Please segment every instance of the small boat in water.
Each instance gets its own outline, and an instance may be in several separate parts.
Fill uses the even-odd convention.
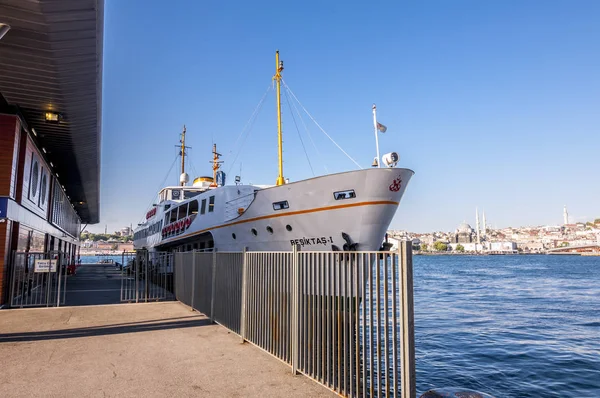
[[[369,251],[387,248],[381,245],[387,230],[395,214],[408,183],[414,172],[409,169],[395,167],[399,158],[395,152],[384,155],[381,162],[387,167],[380,167],[379,153],[372,168],[326,175],[294,182],[287,181],[283,175],[280,86],[283,67],[276,52],[276,72],[273,78],[277,87],[277,95],[279,154],[278,176],[275,185],[270,186],[235,183],[226,186],[225,174],[219,170],[221,163],[217,147],[213,145],[213,175],[197,177],[187,186],[189,179],[185,171],[185,126],[180,138],[182,162],[180,185],[164,187],[159,193],[157,203],[146,213],[145,220],[134,232],[134,248],[155,251],[180,251],[203,250],[234,251],[287,251],[299,244],[303,250],[318,251]],[[374,106],[374,122],[376,139],[378,129],[385,132],[385,127],[376,122]]]

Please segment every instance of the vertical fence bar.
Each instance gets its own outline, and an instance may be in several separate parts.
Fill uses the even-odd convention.
[[[416,397],[415,351],[414,350],[414,314],[412,262],[412,246],[407,242],[402,242],[401,249],[401,274],[402,278],[401,283],[402,312],[401,327],[402,363],[401,367],[402,375],[401,385],[403,398],[412,398]]]
[[[384,290],[383,294],[384,298],[384,346],[385,344],[384,353],[385,356],[384,361],[385,371],[384,375],[385,389],[385,397],[388,397],[390,392],[389,383],[390,379],[389,370],[389,335],[388,331],[389,319],[388,306],[389,302],[388,289],[389,278],[388,273],[389,269],[388,264],[388,254],[383,255],[384,283]]]
[[[191,311],[194,311],[195,285],[196,285],[195,281],[196,269],[196,256],[197,258],[196,252],[192,252],[191,254],[192,258],[192,269],[191,271],[192,275],[191,279],[192,283],[191,290],[191,298],[190,303]]]
[[[299,257],[297,245],[294,245],[292,255],[292,267],[293,281],[291,290],[292,298],[292,315],[291,319],[292,323],[291,331],[292,365],[292,374],[296,375],[299,365],[299,360],[298,356],[299,352],[299,344],[298,327],[300,314],[299,311],[299,298],[301,291],[299,287]]]
[[[377,370],[376,374],[377,382],[377,396],[380,398],[382,389],[381,382],[381,324],[381,281],[380,277],[381,271],[381,265],[378,255],[375,260],[376,264],[376,284],[375,282],[376,290],[376,337],[377,341],[376,346],[376,356]]]
[[[392,334],[393,338],[392,342],[393,380],[393,387],[394,397],[399,397],[398,388],[398,355],[397,348],[398,342],[397,319],[397,297],[398,299],[396,278],[398,277],[397,273],[398,265],[397,263],[398,259],[396,253],[392,253],[391,258],[392,276],[391,274],[392,288]]]
[[[141,251],[137,251],[136,253],[135,260],[135,292],[136,290],[135,297],[135,302],[138,303],[139,301],[139,270],[141,263]]]
[[[300,265],[301,267],[302,288],[300,293],[301,297],[302,319],[302,368],[304,373],[307,374],[308,364],[308,319],[307,292],[307,285],[308,287],[307,278],[308,275],[307,270],[307,266],[308,262],[307,255],[309,254],[301,254],[302,262]]]
[[[343,326],[342,307],[343,299],[342,284],[343,254],[341,254],[336,264],[336,285],[337,289],[336,296],[336,318],[337,328],[336,345],[337,367],[337,393],[344,393],[343,376],[343,360],[342,356],[343,352]]]
[[[217,253],[215,250],[212,254],[212,278],[211,285],[210,308],[210,318],[211,322],[215,323],[214,310],[214,304],[216,292],[216,279],[217,257]]]
[[[361,277],[362,285],[362,309],[361,313],[362,319],[362,390],[362,394],[363,398],[367,398],[367,352],[366,348],[367,342],[366,337],[367,333],[366,320],[367,313],[366,311],[367,307],[367,303],[366,286],[368,282],[368,265],[370,261],[370,255],[364,253],[362,256],[363,261],[362,264],[362,273]]]
[[[326,253],[324,258],[325,260],[323,266],[325,270],[325,279],[326,309],[325,307],[326,315],[326,345],[325,347],[326,351],[325,355],[326,359],[326,365],[325,369],[326,373],[326,385],[330,388],[332,387],[331,372],[332,372],[331,359],[331,353],[332,345],[331,340],[332,336],[331,329],[331,319],[332,307],[331,303],[332,299],[331,278],[331,261],[332,253]]]
[[[360,376],[361,372],[360,361],[360,316],[359,312],[360,300],[361,297],[359,288],[360,284],[360,266],[362,255],[356,254],[355,262],[353,268],[354,278],[355,282],[354,289],[354,314],[353,339],[355,343],[354,354],[354,394],[357,398],[360,394]]]
[[[284,325],[282,322],[285,313],[283,309],[285,298],[285,293],[282,287],[283,281],[284,269],[287,265],[287,254],[282,254],[277,264],[276,273],[275,296],[276,300],[275,323],[276,327],[275,336],[276,342],[275,351],[277,356],[283,360],[287,360],[283,350],[283,329]]]
[[[248,248],[244,247],[242,255],[242,265],[241,298],[241,303],[240,326],[240,331],[241,341],[243,344],[246,340],[246,320],[247,290],[247,269],[246,252]]]
[[[60,308],[61,296],[61,292],[62,262],[58,261],[58,265],[57,263],[58,269],[57,289],[56,300],[56,306]],[[65,268],[65,274],[67,269],[68,265],[66,263]]]

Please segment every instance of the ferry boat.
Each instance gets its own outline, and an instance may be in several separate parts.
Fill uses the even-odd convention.
[[[272,186],[240,184],[236,179],[235,184],[226,185],[225,174],[219,170],[221,163],[217,147],[213,144],[213,175],[197,177],[188,185],[188,176],[185,172],[185,126],[181,135],[181,168],[180,185],[164,187],[158,194],[158,200],[146,214],[145,219],[134,232],[134,248],[152,251],[181,251],[204,250],[231,251],[290,251],[294,245],[300,245],[302,250],[321,251],[368,251],[390,249],[383,242],[387,230],[395,214],[408,183],[414,172],[409,169],[395,167],[400,157],[394,152],[383,156],[382,161],[386,167],[380,167],[379,152],[372,168],[326,175],[290,183],[283,176],[280,85],[283,66],[277,51],[274,80],[277,88],[278,144],[279,166],[276,184]],[[380,125],[376,121],[374,108],[375,136]]]

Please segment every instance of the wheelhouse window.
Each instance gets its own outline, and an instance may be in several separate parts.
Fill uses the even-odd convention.
[[[273,205],[273,209],[276,210],[288,209],[289,207],[288,201],[286,200],[287,201],[274,202]]]
[[[353,190],[349,190],[334,192],[334,199],[336,200],[351,199],[356,197],[355,191],[352,189]]]
[[[189,205],[188,215],[197,214],[198,212],[198,201],[196,200],[194,200],[190,202]]]
[[[184,190],[184,199],[188,199],[196,196],[200,194],[202,192],[198,191],[190,191]]]
[[[206,199],[202,199],[201,208],[201,214],[205,214],[206,210]]]
[[[175,208],[171,210],[170,215],[169,223],[174,222],[177,220],[177,208]]]
[[[213,212],[214,210],[214,202],[215,196],[210,196],[209,201],[209,206],[208,210],[209,212]]]

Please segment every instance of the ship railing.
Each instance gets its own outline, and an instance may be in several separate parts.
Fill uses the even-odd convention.
[[[209,253],[189,252],[175,253],[175,292],[177,299],[239,335],[241,339],[262,349],[289,365],[294,373],[304,374],[344,397],[416,397],[414,355],[414,327],[412,286],[412,251],[410,243],[402,242],[398,252],[314,252],[294,250],[290,252],[215,252]]]

